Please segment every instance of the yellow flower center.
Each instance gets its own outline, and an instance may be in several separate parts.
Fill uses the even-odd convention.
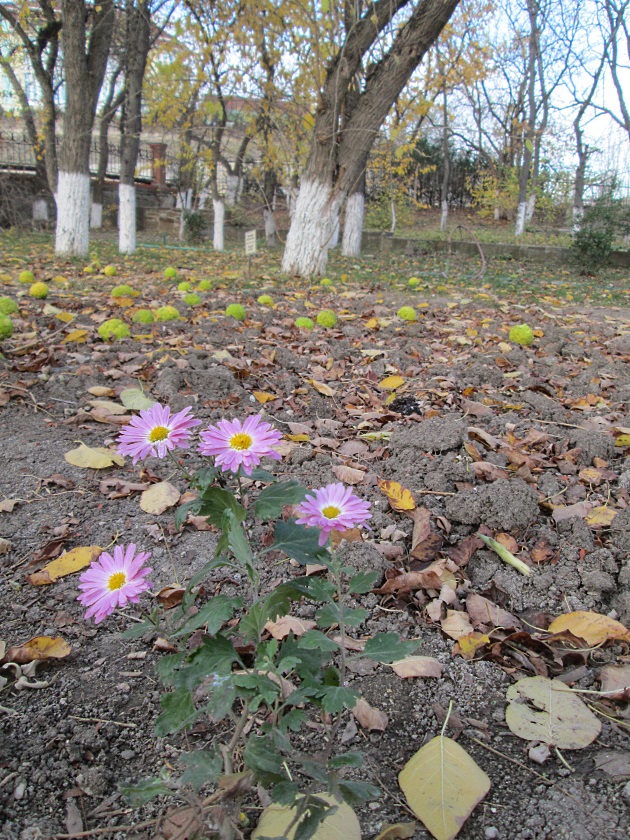
[[[120,589],[126,582],[126,574],[123,572],[119,572],[111,575],[108,582],[108,588],[112,591]]]
[[[328,505],[321,511],[324,516],[329,519],[333,519],[337,517],[340,513],[340,509],[333,505]]]
[[[244,432],[240,432],[233,435],[230,439],[229,445],[233,449],[241,451],[249,449],[253,441],[251,436]]]
[[[167,439],[169,435],[169,429],[163,426],[155,426],[149,434],[149,441],[153,443],[154,442],[162,441]]]

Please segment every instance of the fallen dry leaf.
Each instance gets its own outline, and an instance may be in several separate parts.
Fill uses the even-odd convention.
[[[415,509],[415,501],[411,492],[395,481],[378,479],[378,487],[387,497],[392,508],[397,511],[406,512]]]
[[[268,631],[273,638],[280,640],[286,638],[291,633],[297,637],[301,636],[308,630],[316,628],[316,622],[308,619],[300,619],[291,615],[286,615],[274,621],[269,621],[264,625],[264,629]]]
[[[334,474],[342,483],[350,485],[357,485],[361,483],[365,477],[365,472],[361,470],[343,465],[336,465],[332,467],[332,471]]]
[[[18,646],[11,646],[7,648],[3,660],[5,662],[14,662],[21,665],[36,661],[34,660],[42,661],[50,659],[61,659],[66,657],[72,652],[72,648],[63,638],[59,637],[37,636]]]
[[[630,631],[620,622],[600,614],[587,611],[576,611],[557,617],[548,628],[549,633],[558,633],[568,630],[574,635],[585,640],[588,645],[592,646],[601,644],[609,639],[617,639],[630,642]]]
[[[443,666],[437,659],[427,656],[409,656],[404,659],[393,662],[391,666],[395,673],[402,678],[418,678],[433,677],[438,678],[442,675]]]
[[[53,583],[60,578],[73,573],[90,565],[104,550],[99,546],[82,546],[68,551],[49,563],[42,569],[27,576],[26,580],[33,586],[44,585]]]
[[[630,701],[630,664],[610,664],[602,667],[599,674],[599,678],[601,682],[601,689],[608,698],[616,700]]]
[[[103,469],[115,465],[124,466],[124,458],[112,450],[101,447],[90,448],[81,442],[78,447],[65,453],[64,458],[67,462],[74,466],[87,469]]]
[[[362,698],[359,698],[351,712],[356,719],[364,728],[369,730],[384,731],[387,727],[389,719],[387,714],[373,707],[366,701]]]
[[[454,640],[458,640],[461,637],[472,633],[473,629],[467,614],[461,611],[447,610],[446,617],[441,622],[441,627],[444,633]]]
[[[143,492],[140,498],[140,508],[147,513],[154,515],[159,515],[168,509],[176,505],[180,498],[180,491],[170,482],[164,481],[153,485]]]

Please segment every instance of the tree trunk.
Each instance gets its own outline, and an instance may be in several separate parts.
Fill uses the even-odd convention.
[[[89,15],[84,0],[62,0],[62,28],[61,35],[63,48],[66,98],[64,117],[64,132],[60,152],[60,167],[58,175],[57,202],[56,253],[87,256],[89,243],[90,197],[90,181],[89,156],[92,130],[98,98],[106,66],[113,29],[114,13],[113,0],[103,0]],[[91,33],[88,41],[86,30],[86,19],[91,19]]]
[[[277,232],[273,206],[274,202],[277,181],[275,170],[266,166],[263,176],[263,185],[262,189],[263,195],[263,215],[266,243],[267,247],[275,247],[277,244]]]
[[[366,158],[359,178],[351,190],[346,202],[343,234],[342,241],[342,256],[357,257],[361,254],[362,235],[365,207],[366,172],[367,158]]]
[[[150,45],[150,0],[143,0],[136,5],[130,4],[126,13],[126,25],[124,79],[124,95],[121,125],[121,160],[119,194],[119,253],[135,254],[137,225],[135,183],[135,172],[142,128],[141,106],[143,82]]]
[[[444,167],[441,188],[441,215],[440,228],[443,233],[447,230],[449,206],[448,201],[450,172],[449,139],[447,100],[447,94],[445,86],[443,92],[444,107],[443,108],[443,122],[442,143],[443,163]]]
[[[395,12],[407,4],[402,0],[377,0],[349,30],[343,46],[329,64],[312,135],[311,148],[287,239],[282,266],[284,272],[305,276],[325,273],[328,251],[340,209],[352,186],[357,183],[376,135],[396,99],[430,46],[437,38],[460,0],[423,0],[415,5],[407,22],[397,30],[387,51],[371,70],[349,118],[342,126],[342,108],[350,88],[354,85],[364,57],[372,47],[380,32],[388,30]]]
[[[221,197],[213,198],[213,211],[214,215],[213,226],[213,250],[222,252],[224,249],[224,231],[225,209],[224,201]]]
[[[583,133],[579,125],[577,119],[574,126],[576,138],[576,149],[578,157],[578,163],[575,174],[573,204],[572,221],[574,233],[580,231],[584,208],[583,199],[585,183],[586,170],[588,159],[588,148],[584,146],[583,139]]]
[[[528,13],[530,21],[530,32],[528,50],[528,118],[524,142],[519,179],[519,186],[517,212],[515,230],[515,235],[520,236],[524,234],[527,215],[527,193],[532,165],[537,112],[535,94],[536,72],[538,52],[538,28],[537,13],[538,7],[534,0],[527,0]]]

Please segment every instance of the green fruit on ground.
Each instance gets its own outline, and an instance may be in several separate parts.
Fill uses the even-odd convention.
[[[155,319],[152,312],[147,309],[138,309],[133,315],[131,320],[135,323],[142,323],[144,324],[153,323]]]
[[[183,301],[186,305],[193,306],[201,303],[201,299],[199,295],[192,292],[183,296]]]
[[[257,302],[262,305],[267,306],[273,306],[273,300],[270,295],[263,294],[258,297]]]
[[[526,324],[522,324],[520,325],[516,325],[511,328],[509,334],[509,340],[523,346],[530,346],[534,340],[534,334],[530,326]]]
[[[14,330],[14,326],[12,320],[6,315],[0,313],[0,340],[10,338]]]
[[[163,275],[165,280],[171,280],[177,277],[177,271],[175,267],[169,266],[164,271]]]
[[[308,317],[303,316],[297,318],[294,323],[296,327],[301,329],[314,330],[314,323],[312,319]]]
[[[33,273],[29,270],[23,270],[19,275],[19,282],[23,284],[30,284],[34,283],[35,279]]]
[[[160,307],[156,310],[155,315],[155,319],[158,321],[166,321],[177,320],[180,318],[180,314],[176,307],[167,305],[167,306]]]
[[[199,282],[198,287],[198,291],[208,291],[212,289],[213,285],[211,280],[207,279],[204,279]]]
[[[95,270],[92,266],[86,266],[83,270],[83,272],[89,274],[93,274]]]
[[[320,285],[325,286],[329,286],[333,283],[332,282],[329,278],[325,277],[326,278],[322,278],[320,282]]]
[[[111,292],[111,296],[116,298],[121,297],[126,297],[134,295],[134,290],[127,284],[123,284],[113,288]]]
[[[53,277],[52,281],[55,285],[60,286],[65,286],[69,285],[69,281],[64,277],[60,275]]]
[[[414,308],[409,306],[403,306],[398,310],[397,315],[401,319],[406,321],[411,322],[416,320],[416,312]]]
[[[183,281],[179,283],[177,287],[179,291],[185,291],[183,292],[190,291],[192,288],[192,284],[188,281]]]
[[[48,287],[45,283],[41,282],[36,282],[30,287],[29,291],[29,295],[34,298],[45,299],[47,296],[49,291]]]
[[[412,287],[417,287],[420,283],[421,282],[419,278],[415,277],[411,277],[408,281],[408,286],[414,288]]]
[[[245,320],[246,316],[246,309],[240,304],[235,303],[228,305],[225,311],[225,314],[230,317],[234,317],[236,320],[241,321]]]
[[[106,265],[103,271],[104,271],[105,276],[112,277],[116,275],[117,271],[116,267],[112,265]]]
[[[119,319],[113,318],[115,319],[109,319],[99,326],[98,333],[101,338],[106,341],[113,338],[120,339],[130,336],[130,331],[129,326]]]
[[[8,297],[0,297],[0,314],[7,316],[19,312],[19,308],[16,302],[12,298]]]
[[[316,317],[316,321],[319,326],[326,328],[331,328],[335,326],[338,320],[336,314],[331,310],[321,310]]]

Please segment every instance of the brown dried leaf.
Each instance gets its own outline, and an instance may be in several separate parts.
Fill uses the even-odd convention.
[[[18,646],[11,646],[7,649],[3,658],[3,662],[14,662],[21,665],[29,663],[37,660],[41,661],[51,659],[61,659],[66,657],[72,652],[72,648],[63,638],[59,637],[37,636]]]
[[[463,612],[452,610],[447,610],[446,618],[442,619],[441,624],[443,632],[451,638],[457,640],[461,637],[469,634],[474,630],[467,614]]]
[[[630,701],[630,664],[624,664],[618,665],[614,664],[604,665],[599,674],[599,678],[601,682],[601,689],[609,699],[617,700]]]
[[[387,714],[373,707],[366,701],[362,698],[359,698],[356,703],[352,711],[353,715],[360,724],[360,725],[369,730],[385,731],[388,724],[389,719]]]
[[[466,609],[475,628],[490,626],[495,627],[500,627],[509,630],[516,630],[521,629],[521,623],[515,616],[499,607],[491,601],[476,593],[470,593],[466,599]]]
[[[391,666],[395,673],[402,678],[422,678],[431,677],[438,678],[442,675],[443,665],[436,658],[425,656],[409,656],[404,659],[393,662]]]
[[[297,637],[301,636],[307,631],[316,628],[316,622],[308,619],[300,619],[290,615],[286,615],[274,621],[269,621],[264,625],[264,629],[268,631],[274,639],[281,640],[285,638],[291,633]]]
[[[361,483],[365,477],[365,473],[364,471],[340,464],[332,467],[332,471],[339,480],[345,484],[352,485],[357,485]]]

